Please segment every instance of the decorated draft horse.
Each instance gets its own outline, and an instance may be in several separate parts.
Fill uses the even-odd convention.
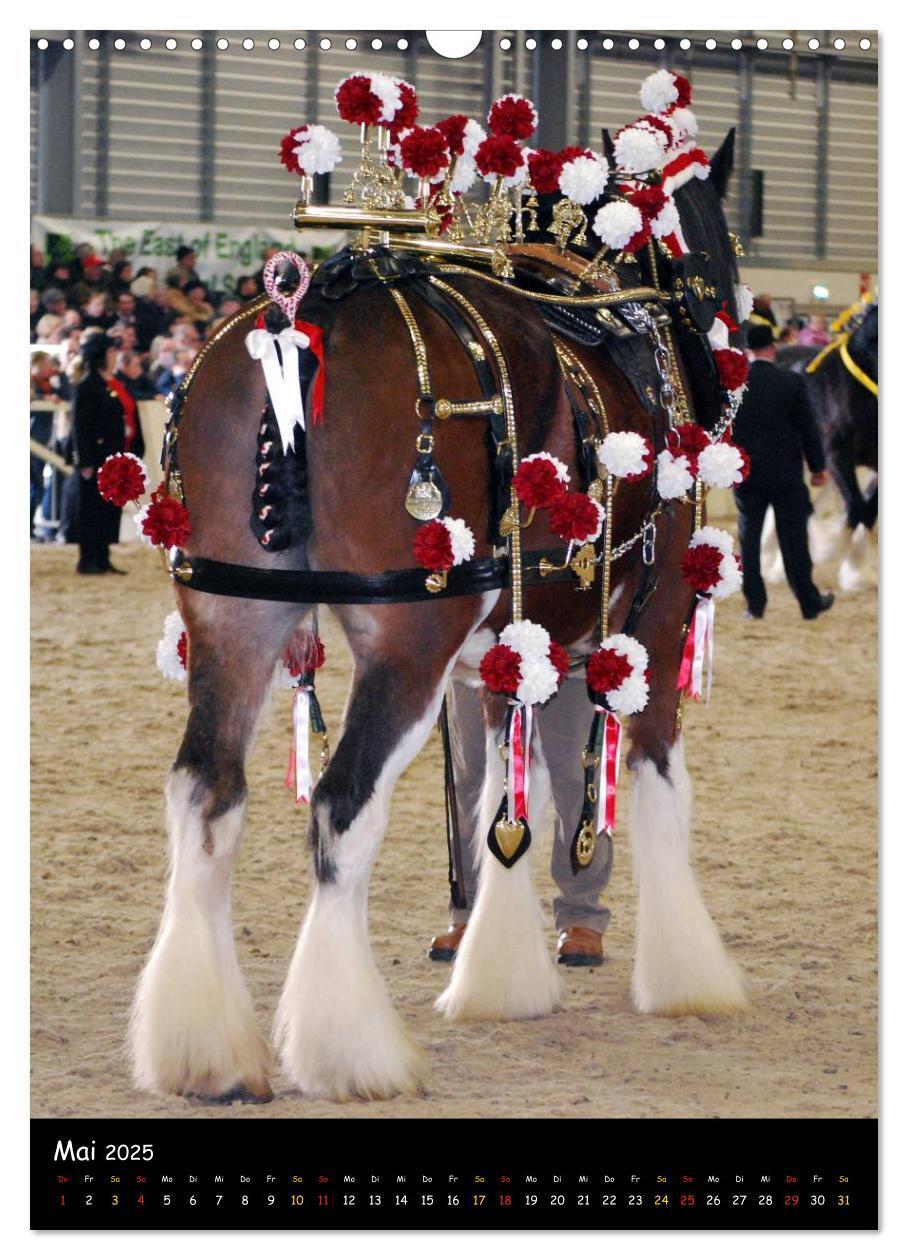
[[[747,458],[727,437],[748,373],[737,330],[750,309],[721,207],[734,136],[711,161],[697,145],[688,81],[662,70],[642,84],[643,117],[616,133],[609,158],[578,147],[556,153],[524,147],[538,120],[530,101],[509,95],[494,103],[484,127],[460,114],[424,128],[412,86],[382,75],[354,74],[335,93],[341,119],[362,126],[360,160],[343,206],[312,205],[312,179],[340,161],[338,137],[316,124],[295,129],[282,143],[282,161],[303,180],[296,225],[356,227],[355,241],[310,276],[293,254],[271,260],[265,295],[222,324],[177,392],[165,444],[165,479],[136,517],[140,535],[167,550],[178,603],[159,653],[165,669],[188,676],[190,715],[167,788],[171,870],[161,928],[138,985],[131,1030],[136,1082],[151,1090],[211,1098],[269,1099],[270,1056],[237,962],[230,912],[231,873],[243,826],[246,756],[262,701],[277,671],[296,686],[290,782],[310,803],[309,832],[316,882],[276,1014],[274,1037],[285,1075],[309,1096],[377,1098],[420,1087],[426,1076],[421,1057],[395,1012],[370,950],[367,911],[369,876],[387,824],[393,785],[429,736],[454,670],[484,689],[488,777],[474,839],[481,889],[439,1009],[450,1020],[531,1018],[552,1012],[560,998],[526,854],[544,797],[545,768],[533,736],[534,716],[570,670],[586,670],[591,715],[572,856],[578,871],[613,824],[623,725],[630,740],[630,828],[640,902],[632,994],[640,1012],[731,1012],[746,1003],[743,985],[706,908],[689,862],[691,795],[681,736],[682,699],[709,693],[714,602],[739,589],[740,571],[727,534],[704,523],[705,492],[746,476]],[[332,606],[355,660],[342,736],[312,787],[308,732],[324,730],[313,687],[322,654],[315,621],[316,604]],[[146,474],[129,456],[115,457],[102,480],[120,502],[144,493]]]
[[[863,466],[878,473],[878,303],[861,300],[843,312],[833,325],[834,339],[819,352],[804,348],[782,348],[778,355],[778,365],[806,373],[812,405],[819,424],[831,472],[845,503],[848,529],[855,530],[862,525],[871,531],[876,523],[878,507],[877,481],[875,477],[866,498],[857,482],[856,469]]]

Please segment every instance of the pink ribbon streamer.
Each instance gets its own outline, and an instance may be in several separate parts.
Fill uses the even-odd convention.
[[[289,762],[285,785],[293,791],[296,805],[303,801],[309,805],[312,789],[312,781],[309,748],[310,704],[309,697],[312,687],[298,686],[293,698],[292,709],[292,735]]]
[[[514,708],[511,725],[507,780],[507,795],[508,817],[513,820],[522,819],[529,820],[528,796],[533,713],[532,705],[517,704]]]
[[[604,831],[610,835],[614,832],[616,817],[617,789],[620,766],[620,754],[622,738],[622,728],[619,718],[612,712],[601,709],[597,710],[605,713],[605,728],[599,772],[599,780],[597,798],[597,817],[596,830],[598,835]]]
[[[703,697],[708,704],[710,698],[713,672],[714,625],[715,609],[714,601],[710,597],[698,595],[694,616],[690,625],[679,672],[677,686],[685,695],[698,701]],[[704,689],[704,674],[706,678],[706,684]]]

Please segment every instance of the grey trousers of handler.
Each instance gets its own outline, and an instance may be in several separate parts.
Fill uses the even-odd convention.
[[[592,863],[575,875],[570,864],[570,848],[583,800],[584,782],[581,758],[594,713],[587,697],[585,676],[568,676],[554,697],[534,714],[534,728],[550,773],[554,810],[554,832],[550,873],[559,890],[553,902],[556,931],[575,925],[604,933],[610,918],[610,911],[599,903],[599,898],[608,883],[613,861],[613,843],[604,833],[599,835]],[[461,845],[460,862],[467,908],[451,907],[451,922],[466,922],[475,899],[477,879],[471,843],[485,776],[485,730],[482,718],[480,691],[454,680],[449,696],[449,720]],[[533,842],[538,845],[543,838],[537,835]]]

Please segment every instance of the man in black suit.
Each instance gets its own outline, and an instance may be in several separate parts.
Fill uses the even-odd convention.
[[[768,597],[760,571],[760,542],[767,507],[773,508],[786,577],[806,619],[814,619],[833,605],[834,594],[821,594],[813,582],[807,527],[812,508],[802,469],[805,461],[811,473],[811,485],[822,486],[830,479],[819,432],[810,407],[805,377],[777,367],[773,329],[765,323],[748,328],[747,343],[751,365],[748,387],[734,423],[733,436],[751,458],[750,478],[735,489],[747,616],[762,619]]]

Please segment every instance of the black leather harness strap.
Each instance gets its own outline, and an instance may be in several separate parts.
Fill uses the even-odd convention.
[[[177,549],[172,556],[171,574],[178,584],[203,592],[237,597],[304,604],[368,604],[431,601],[504,589],[511,583],[508,556],[469,561],[449,570],[447,585],[435,594],[426,589],[427,571],[420,568],[386,571],[372,575],[335,571],[269,569],[240,565],[184,554]],[[541,560],[560,565],[563,554],[540,551],[525,554],[524,585],[535,585],[575,580],[571,569],[552,571],[544,579],[539,570]]]

